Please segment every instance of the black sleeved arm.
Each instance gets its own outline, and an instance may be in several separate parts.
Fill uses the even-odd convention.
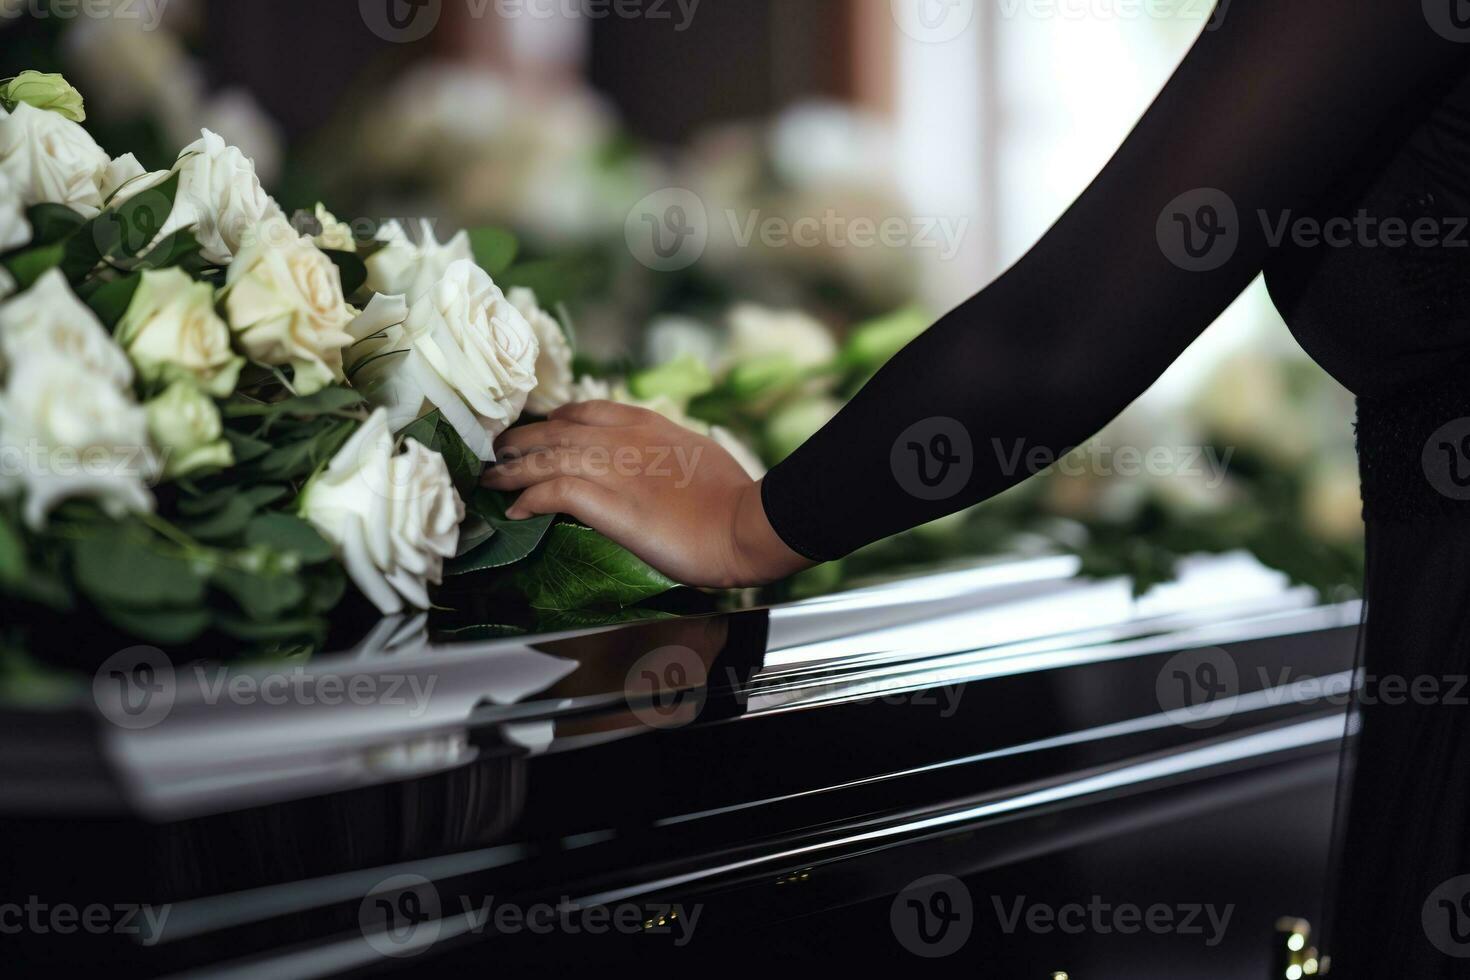
[[[834,560],[868,543],[983,501],[1021,481],[1031,470],[1015,465],[1017,449],[1064,451],[1081,444],[1137,398],[1260,272],[1267,258],[1270,222],[1312,206],[1432,77],[1454,69],[1470,48],[1441,36],[1416,0],[1221,0],[1221,10],[1106,168],[1038,244],[998,280],[943,318],[880,371],[832,422],[768,475],[762,490],[768,518],[788,546],[814,560]]]

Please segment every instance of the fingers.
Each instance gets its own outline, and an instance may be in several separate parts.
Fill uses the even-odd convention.
[[[550,421],[511,428],[496,441],[497,454],[502,457],[526,456],[538,451],[589,443],[595,432],[591,428],[564,421]]]
[[[513,458],[502,457],[504,461],[487,469],[482,477],[481,484],[489,488],[504,491],[521,490],[560,476],[583,477],[590,475],[581,471],[580,455],[561,449],[539,449],[524,456]]]
[[[594,529],[607,534],[621,533],[631,513],[631,505],[613,491],[584,480],[572,477],[559,477],[533,486],[526,490],[507,511],[507,517],[513,520],[524,520],[541,514],[564,514]]]
[[[549,417],[553,420],[595,427],[628,426],[636,425],[645,420],[648,413],[646,409],[603,400],[575,403],[564,406],[553,411]]]

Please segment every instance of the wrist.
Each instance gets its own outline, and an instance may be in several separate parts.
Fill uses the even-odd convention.
[[[744,586],[765,584],[782,579],[812,567],[815,563],[792,550],[785,542],[769,521],[761,494],[762,484],[757,481],[742,489],[736,508],[733,544],[736,562],[734,573],[742,580],[737,584]]]

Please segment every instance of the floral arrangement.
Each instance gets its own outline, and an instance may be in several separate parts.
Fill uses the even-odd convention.
[[[487,228],[442,242],[390,222],[364,241],[323,207],[291,220],[265,191],[248,156],[208,130],[181,151],[171,169],[147,173],[132,155],[112,159],[83,128],[83,97],[60,75],[26,72],[0,86],[0,489],[0,593],[8,610],[5,627],[106,623],[120,634],[158,644],[256,650],[309,650],[325,640],[335,612],[364,598],[363,616],[429,608],[445,575],[479,574],[475,591],[507,596],[543,612],[632,605],[675,585],[602,537],[563,519],[506,520],[506,501],[477,485],[499,435],[527,415],[543,415],[577,396],[570,332],[539,304],[511,234]]]

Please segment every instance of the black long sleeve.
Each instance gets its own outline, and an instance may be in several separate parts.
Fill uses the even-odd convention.
[[[1023,454],[1038,448],[1061,453],[1082,443],[1137,398],[1262,270],[1271,249],[1270,231],[1283,216],[1309,211],[1366,156],[1426,87],[1460,67],[1470,50],[1428,21],[1425,6],[1412,0],[1232,0],[1217,16],[1104,171],[1032,250],[998,280],[943,318],[886,366],[829,425],[769,474],[762,491],[771,523],[791,548],[814,560],[831,560],[874,541],[987,499],[1031,475]]]

